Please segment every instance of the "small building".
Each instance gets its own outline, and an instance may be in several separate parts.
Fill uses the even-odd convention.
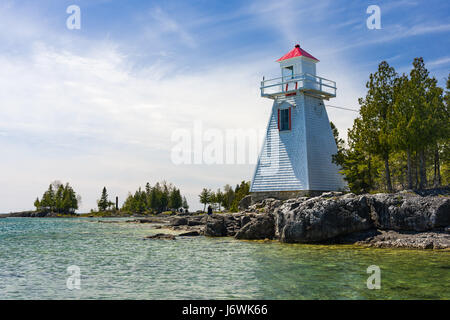
[[[336,97],[336,82],[316,76],[316,64],[320,61],[307,52],[297,44],[292,50],[278,60],[281,70],[281,77],[268,80],[263,79],[261,83],[261,96],[274,100],[265,138],[253,177],[250,191],[254,201],[269,197],[285,199],[304,194],[314,194],[326,191],[334,191],[346,189],[346,184],[339,172],[338,166],[332,162],[332,155],[336,153],[337,149],[325,107],[324,101]]]

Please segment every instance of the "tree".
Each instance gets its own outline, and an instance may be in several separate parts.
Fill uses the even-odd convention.
[[[185,197],[183,195],[182,206],[186,211],[187,209],[188,211],[189,207],[188,203]]]
[[[40,211],[49,212],[68,213],[73,214],[78,208],[81,201],[81,197],[76,194],[72,187],[67,182],[65,186],[60,182],[56,181],[49,185],[48,190],[44,192],[40,202],[38,197],[35,202],[36,209]]]
[[[339,137],[339,133],[337,128],[336,127],[333,122],[330,122],[330,126],[333,134],[338,151],[343,149],[345,143],[343,139]]]
[[[341,172],[348,184],[348,186],[353,193],[366,193],[373,189],[374,189],[374,178],[377,174],[379,166],[377,163],[376,158],[372,157],[366,150],[366,141],[361,131],[362,121],[361,117],[354,120],[353,128],[348,130],[348,149],[342,148],[338,150],[337,154],[333,155],[333,162],[341,167]]]
[[[205,212],[206,206],[210,201],[211,190],[204,188],[203,189],[199,196],[200,200],[200,203],[204,204],[204,207],[203,212]]]
[[[380,156],[384,163],[385,182],[388,192],[393,192],[389,163],[389,156],[392,149],[392,145],[390,139],[390,135],[393,128],[393,119],[392,115],[393,111],[394,93],[394,84],[396,76],[395,70],[385,61],[379,64],[377,72],[371,74],[366,86],[368,90],[366,97],[359,99],[360,108],[361,126],[362,133],[367,141],[367,151],[371,154]]]
[[[62,212],[69,213],[74,213],[78,208],[81,201],[79,195],[78,198],[72,187],[67,183],[66,184],[63,189],[61,204],[61,208]]]
[[[102,191],[101,197],[97,202],[98,207],[99,211],[106,211],[109,206],[108,194],[107,193],[106,187],[104,187]]]
[[[407,185],[408,189],[413,189],[412,164],[412,154],[416,148],[416,134],[412,125],[414,120],[413,115],[414,110],[413,109],[411,90],[411,83],[407,76],[403,74],[401,77],[397,78],[394,84],[393,124],[393,129],[390,138],[391,144],[396,151],[405,152],[407,159]]]
[[[54,194],[53,187],[50,183],[48,190],[43,194],[41,202],[41,208],[46,211],[53,211],[55,207],[54,202],[55,195]]]
[[[218,205],[219,212],[221,209],[221,204],[223,203],[224,199],[224,194],[221,190],[220,187],[215,194],[215,201]]]
[[[161,193],[159,188],[159,184],[158,183],[152,188],[151,193],[151,201],[150,206],[152,210],[156,212],[159,211],[159,210],[161,206],[161,200],[160,202]]]
[[[230,210],[230,208],[232,204],[235,197],[235,194],[233,188],[228,184],[227,183],[224,187],[224,194],[222,203],[223,207],[227,210]]]
[[[169,196],[170,192],[169,187],[165,181],[163,181],[162,186],[162,188],[160,192],[160,211],[166,211],[169,203]]]
[[[34,203],[34,205],[36,209],[36,211],[40,211],[40,205],[41,207],[40,202],[38,197],[37,197]]]
[[[234,198],[230,208],[230,211],[235,212],[237,212],[239,203],[245,196],[249,194],[250,186],[250,182],[242,181],[241,180],[241,184],[236,186],[235,191]]]
[[[151,195],[152,189],[149,183],[150,182],[147,182],[145,187],[146,199],[146,210],[151,211]]]
[[[182,200],[183,200],[181,196],[180,190],[174,187],[170,193],[169,200],[169,207],[173,209],[178,210],[182,205]]]
[[[415,58],[413,64],[413,68],[410,73],[410,85],[411,85],[409,93],[411,97],[412,117],[410,125],[414,133],[415,146],[418,153],[419,163],[419,188],[422,189],[427,186],[425,150],[428,143],[428,139],[430,138],[430,132],[434,128],[429,128],[426,120],[427,106],[426,108],[427,94],[427,88],[429,80],[429,73],[425,66],[422,58]]]

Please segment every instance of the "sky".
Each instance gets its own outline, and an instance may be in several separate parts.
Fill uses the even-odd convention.
[[[36,197],[40,197],[51,181],[69,182],[82,199],[79,213],[93,209],[104,185],[111,197],[118,196],[120,203],[140,186],[165,180],[179,187],[193,210],[201,208],[198,195],[203,187],[214,189],[252,178],[258,152],[249,152],[245,163],[174,163],[172,155],[175,146],[174,133],[188,134],[193,145],[200,140],[202,146],[231,130],[247,130],[260,133],[266,128],[272,104],[271,100],[260,97],[260,80],[280,76],[279,66],[275,61],[298,44],[319,60],[316,74],[337,82],[337,96],[326,104],[358,110],[358,98],[365,96],[365,82],[384,59],[400,73],[408,73],[414,57],[423,57],[430,72],[443,87],[450,70],[450,1],[419,1],[269,0],[225,1],[52,0],[1,0],[0,8],[0,212],[31,210]],[[344,137],[358,113],[329,107],[328,116]],[[369,29],[365,21],[372,15],[365,12],[370,5],[380,6],[381,29]],[[71,4],[80,7],[80,29],[69,29],[66,23],[71,14],[65,11]],[[203,132],[196,138],[194,132],[200,125]]]

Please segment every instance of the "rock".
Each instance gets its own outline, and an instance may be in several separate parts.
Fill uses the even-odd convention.
[[[132,223],[155,223],[162,222],[158,219],[148,218],[144,218],[142,219],[136,219],[127,221],[125,222]]]
[[[188,223],[188,219],[184,217],[176,217],[172,218],[172,219],[170,223],[170,225],[174,226],[187,225]]]
[[[197,220],[193,220],[189,219],[187,225],[189,226],[193,226],[202,225],[205,224],[201,221]]]
[[[217,237],[226,236],[227,234],[227,230],[224,217],[216,214],[214,214],[210,216],[206,216],[205,222],[204,235],[206,236]]]
[[[198,236],[201,234],[197,231],[189,231],[191,232],[187,232],[179,234],[177,235],[179,236]]]
[[[251,212],[263,212],[267,213],[269,212],[273,212],[273,210],[283,204],[283,201],[277,199],[271,198],[267,198],[258,203],[252,205],[247,209]]]
[[[403,231],[399,232],[391,230],[387,231],[382,230],[378,230],[378,234],[363,240],[357,241],[356,244],[370,246],[370,247],[387,248],[403,248],[426,249],[450,249],[450,235],[443,232],[410,232]]]
[[[239,210],[245,210],[249,208],[249,207],[252,203],[252,196],[250,195],[248,195],[241,199],[238,205]]]
[[[415,195],[397,194],[377,194],[369,197],[369,202],[371,209],[371,218],[377,228],[393,230],[427,231],[433,229],[450,225],[450,198],[446,197],[423,197]]]
[[[147,236],[146,235],[145,239],[161,239],[170,240],[174,240],[177,238],[173,235],[171,234],[167,234],[159,233],[158,234]]]
[[[240,217],[240,224],[241,228],[245,226],[245,225],[251,221],[251,220],[250,216],[246,215],[242,215],[244,216]]]
[[[262,214],[252,221],[247,223],[236,233],[235,238],[238,239],[256,240],[259,239],[273,239],[275,232],[275,220],[273,214]]]
[[[276,220],[276,234],[282,242],[317,242],[327,240],[342,235],[367,230],[373,227],[373,223],[370,219],[370,209],[365,196],[351,197],[337,197],[329,198],[319,196],[311,199],[298,201],[288,201],[275,210]]]

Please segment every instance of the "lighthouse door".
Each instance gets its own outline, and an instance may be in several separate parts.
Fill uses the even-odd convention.
[[[294,70],[293,66],[289,66],[287,67],[283,67],[282,70],[282,77],[283,82],[289,81],[289,80],[293,79],[294,74]],[[282,90],[285,91],[293,90],[294,88],[292,81],[291,83],[284,84]]]

